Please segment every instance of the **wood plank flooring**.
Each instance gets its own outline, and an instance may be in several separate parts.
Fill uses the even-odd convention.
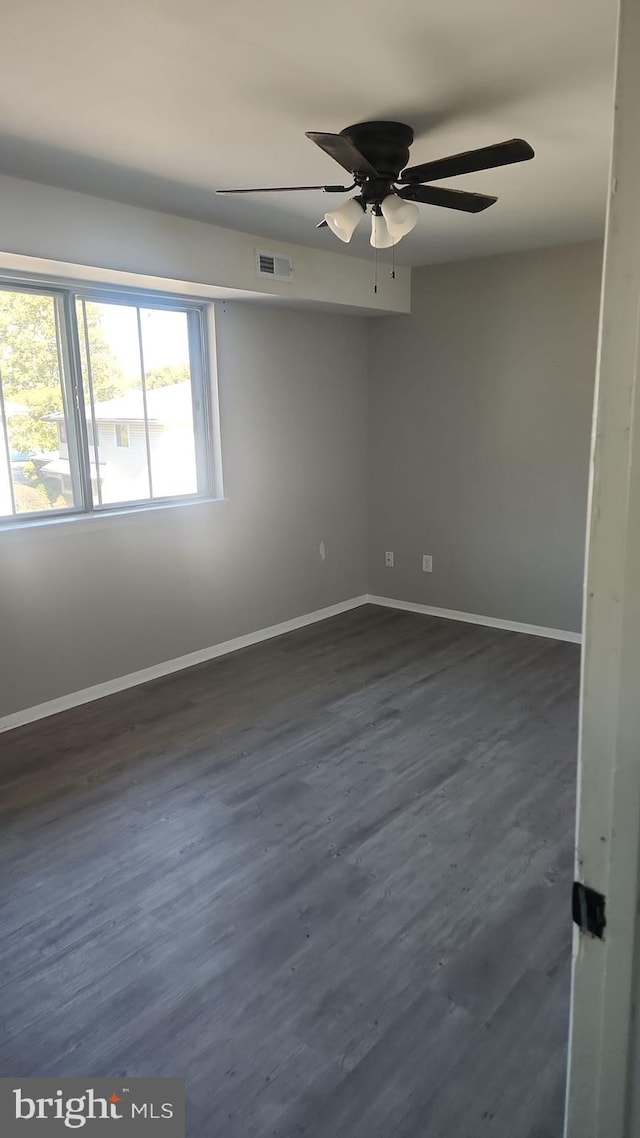
[[[573,645],[369,606],[0,737],[0,1073],[4,1075],[170,1075],[187,1077],[189,1138],[561,1138],[568,1008],[579,649]]]

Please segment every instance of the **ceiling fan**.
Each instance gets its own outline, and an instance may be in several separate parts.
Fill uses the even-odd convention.
[[[419,216],[416,201],[477,214],[497,201],[496,197],[426,184],[438,180],[524,161],[534,158],[534,151],[525,140],[515,139],[408,167],[409,149],[414,137],[412,128],[405,124],[387,121],[370,121],[346,127],[340,133],[306,132],[307,136],[352,175],[352,185],[295,186],[218,190],[218,194],[232,194],[318,190],[330,193],[344,193],[357,188],[358,193],[333,210],[327,212],[317,228],[328,227],[344,242],[349,242],[363,214],[370,208],[372,217],[371,245],[377,249],[392,246],[415,227]]]

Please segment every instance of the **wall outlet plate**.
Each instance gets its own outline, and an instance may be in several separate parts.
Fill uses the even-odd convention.
[[[422,554],[422,569],[424,572],[431,573],[432,571],[432,565],[433,559],[431,555]]]
[[[385,554],[385,567],[394,567],[394,553],[391,551],[387,551]]]

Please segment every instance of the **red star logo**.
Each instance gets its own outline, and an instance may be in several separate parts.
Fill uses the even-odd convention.
[[[109,1098],[108,1101],[115,1103],[122,1101],[121,1097],[119,1096],[114,1092]]]

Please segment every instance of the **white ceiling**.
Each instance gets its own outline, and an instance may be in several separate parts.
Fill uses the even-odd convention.
[[[477,216],[422,205],[419,227],[399,245],[398,260],[418,264],[591,238],[602,234],[610,142],[617,0],[329,0],[101,0],[24,0],[4,5],[2,15],[3,58],[0,73],[0,171],[271,237],[364,255],[368,249],[365,223],[349,247],[315,225],[332,199],[319,192],[234,198],[214,197],[215,187],[342,182],[342,170],[304,137],[305,130],[335,131],[364,119],[387,118],[408,122],[415,129],[412,164],[517,136],[527,138],[538,154],[533,162],[447,181],[448,185],[499,195],[499,203]]]

